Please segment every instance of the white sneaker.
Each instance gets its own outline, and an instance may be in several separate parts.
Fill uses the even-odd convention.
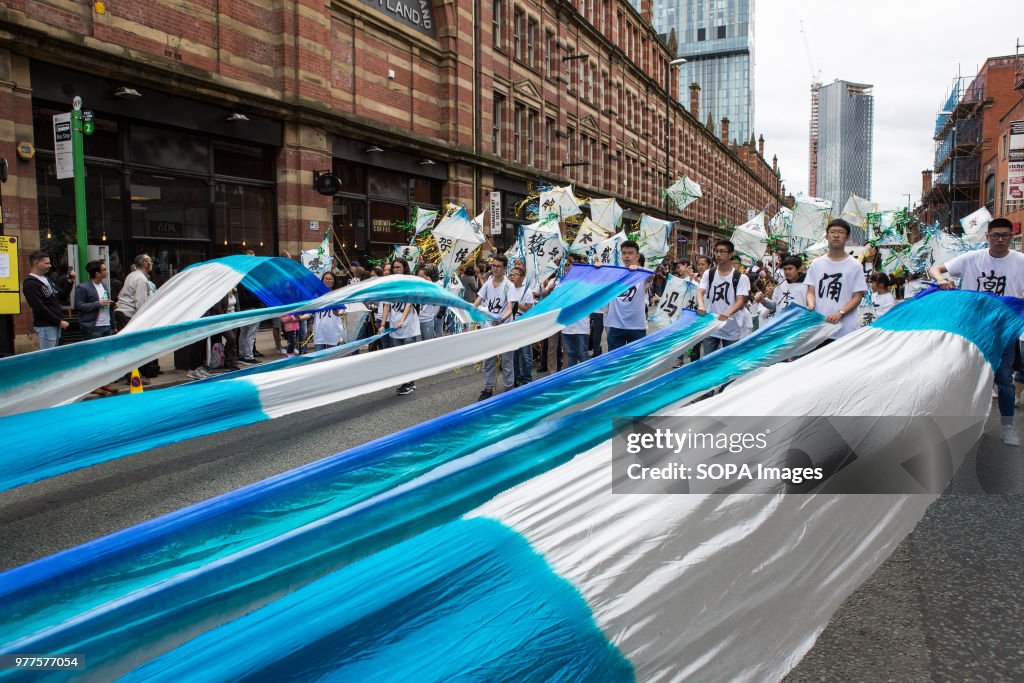
[[[1020,407],[1024,407],[1024,394],[1018,394],[1015,401],[1015,406]]]
[[[1012,425],[1005,425],[1002,429],[1002,439],[1005,445],[1016,447],[1021,446],[1021,441],[1014,428]]]

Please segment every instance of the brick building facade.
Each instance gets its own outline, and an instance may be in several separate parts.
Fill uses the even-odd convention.
[[[944,227],[951,226],[955,232],[960,229],[960,219],[985,205],[994,217],[1006,217],[1019,224],[1024,213],[1020,203],[1007,201],[1006,192],[1008,135],[1010,121],[1024,118],[1024,108],[1021,103],[1024,92],[1024,80],[1021,76],[1022,61],[1020,56],[989,57],[973,78],[960,79],[939,115],[936,124],[936,149],[934,174],[928,171],[923,175],[922,200],[918,213],[926,222],[937,221]],[[1018,224],[1014,231],[1021,232]]]
[[[682,215],[676,241],[681,254],[704,249],[719,222],[744,223],[749,209],[778,208],[779,172],[763,160],[763,143],[729,141],[728,122],[701,124],[698,89],[691,90],[689,108],[665,97],[672,53],[651,29],[648,6],[638,12],[626,1],[600,3],[559,0],[334,0],[326,5],[305,0],[195,0],[185,5],[161,1],[8,0],[0,10],[0,153],[11,161],[11,179],[3,188],[5,232],[20,238],[21,273],[27,273],[27,254],[41,247],[61,258],[74,233],[72,180],[56,180],[51,119],[78,95],[95,115],[96,133],[85,141],[90,243],[109,245],[113,270],[126,271],[132,255],[146,249],[155,257],[158,283],[191,262],[253,248],[258,255],[300,250],[318,242],[331,224],[350,255],[380,256],[403,237],[390,226],[408,217],[413,205],[437,208],[449,200],[480,211],[494,190],[502,193],[503,234],[493,238],[497,247],[510,242],[519,219],[512,210],[536,183],[574,183],[580,196],[616,196],[634,218],[642,212],[665,216],[664,179],[685,174],[701,183],[706,195]],[[313,173],[330,170],[341,179],[342,192],[328,198],[313,191]],[[20,338],[30,320],[24,312],[15,325]],[[33,144],[35,157],[15,152]]]

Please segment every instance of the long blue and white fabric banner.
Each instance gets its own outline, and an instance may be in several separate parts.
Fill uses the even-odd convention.
[[[0,429],[9,434],[9,448],[0,454],[0,491],[178,441],[281,416],[375,391],[459,367],[545,338],[609,302],[612,298],[650,275],[650,271],[582,266],[573,269],[553,293],[515,322],[352,357],[334,359],[205,384],[192,384],[142,394],[111,397],[102,402],[77,403],[0,418]],[[434,284],[418,278],[405,279],[413,287],[400,290],[407,298],[427,284],[419,298],[439,295],[455,298]],[[380,286],[362,288],[380,297]],[[394,276],[384,279],[381,285],[404,280]],[[48,440],[37,439],[39,429],[46,429]],[[349,296],[369,296],[363,290]],[[52,449],[52,443],[64,444],[61,449]],[[122,438],[132,432],[133,439]]]
[[[217,333],[288,313],[335,308],[348,302],[385,301],[404,301],[447,306],[467,311],[474,320],[484,322],[493,318],[429,281],[411,276],[390,276],[368,280],[338,289],[311,300],[301,300],[267,308],[183,321],[160,327],[150,327],[140,324],[137,331],[129,330],[113,336],[0,359],[0,415],[11,415],[68,403],[96,387],[119,378],[135,367],[185,345]]]
[[[582,410],[547,419],[582,396],[617,385],[619,370],[643,368],[646,339],[601,358],[522,389],[413,428],[425,446],[409,430],[0,575],[0,623],[6,624],[0,652],[89,652],[90,673],[106,679],[127,674],[129,680],[178,680],[199,669],[212,680],[288,677],[350,679],[380,677],[445,680],[457,677],[631,680],[778,680],[798,661],[837,607],[913,527],[935,495],[780,495],[641,494],[614,495],[611,486],[613,417],[663,414],[700,420],[734,416],[893,415],[972,418],[976,436],[991,406],[991,384],[1003,350],[1024,332],[1020,303],[972,292],[940,292],[906,302],[872,325],[792,362],[765,366],[812,350],[832,332],[819,315],[793,306],[779,314],[778,322],[719,352]],[[865,460],[897,439],[934,440],[927,435],[876,429],[860,436],[856,453]],[[685,320],[664,331],[656,344],[678,335],[661,353],[671,356],[694,338]],[[953,469],[964,453],[964,435],[950,433],[945,453]],[[689,399],[734,380],[720,395],[686,407]],[[521,405],[526,422],[507,422]],[[480,435],[477,427],[493,416],[495,425]],[[899,376],[901,393],[886,389]],[[579,384],[561,386],[562,375]]]
[[[131,331],[161,327],[200,318],[209,309],[220,301],[238,284],[245,286],[262,302],[270,307],[313,300],[330,291],[318,278],[296,261],[284,258],[233,255],[189,266],[166,282],[131,318],[125,329]]]
[[[772,361],[809,348],[827,335],[819,315],[794,308],[785,321],[723,352],[631,391],[628,402],[611,399],[579,413],[558,453],[533,452],[519,436],[499,441],[512,432],[614,386],[656,359],[673,356],[718,326],[715,320],[690,314],[683,324],[526,387],[332,458],[0,575],[0,616],[9,626],[10,639],[0,650],[52,647],[89,638],[92,668],[122,672],[135,652],[176,645],[193,624],[228,619],[268,600],[286,583],[296,586],[417,532],[445,522],[523,479],[566,459],[590,439],[603,440],[611,426],[602,416],[629,409],[648,410],[700,393]],[[490,443],[505,456],[475,468],[480,448]],[[251,570],[266,574],[254,583],[244,578]],[[130,622],[137,626],[129,634],[114,625]],[[220,595],[215,609],[208,601],[213,591]]]
[[[474,453],[423,484],[446,503],[459,496],[487,496],[501,476],[496,461],[506,459],[504,476],[519,468],[522,481],[456,520],[432,526],[175,649],[127,675],[127,680],[176,680],[198,665],[218,680],[296,671],[303,677],[347,679],[380,676],[440,681],[470,675],[488,679],[548,678],[618,680],[780,680],[810,647],[837,607],[885,559],[919,519],[936,494],[842,495],[613,495],[609,484],[612,446],[605,440],[567,461],[563,459],[601,431],[591,416],[572,414]],[[1017,304],[972,293],[953,292],[927,296],[896,308],[892,316],[793,363],[775,365],[729,387],[718,396],[689,407],[636,403],[633,395],[614,398],[623,408],[604,415],[664,413],[688,417],[786,415],[896,414],[973,419],[976,437],[991,406],[990,387],[1003,350],[1024,330]],[[866,457],[896,439],[930,438],[881,430],[863,435],[856,452]],[[970,441],[950,432],[954,468]],[[894,397],[881,379],[899,376],[904,390]],[[667,388],[654,381],[635,394],[649,396]],[[951,374],[962,380],[954,386],[936,379]],[[729,348],[707,359],[729,357]]]

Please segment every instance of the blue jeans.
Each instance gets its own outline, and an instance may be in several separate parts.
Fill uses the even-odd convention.
[[[533,363],[533,348],[531,344],[514,350],[514,368],[515,380],[522,384],[528,383],[533,381],[532,373]]]
[[[589,338],[588,334],[563,334],[563,341],[566,347],[567,359],[567,367],[586,361],[588,358],[587,350]]]
[[[998,406],[1001,417],[1014,417],[1014,411],[1015,393],[1013,381],[1013,367],[1015,356],[1016,339],[1013,344],[1009,345],[1004,351],[1001,363],[996,373],[995,379],[998,392]]]
[[[435,332],[434,319],[423,321],[425,320],[420,320],[421,340],[425,341],[436,338]]]
[[[35,331],[38,337],[39,347],[42,350],[57,347],[61,334],[61,327],[34,327]]]
[[[420,341],[421,337],[419,335],[402,339],[396,339],[389,335],[390,341],[392,347],[396,347],[409,344]]]
[[[83,340],[88,340],[106,337],[112,335],[112,329],[110,325],[103,326],[83,327],[82,326]]]
[[[703,357],[716,351],[720,348],[724,348],[733,344],[739,340],[726,340],[714,337],[708,337],[702,343],[701,356]]]
[[[611,327],[607,327],[607,343],[608,351],[610,352],[626,344],[643,338],[646,334],[646,329],[627,329]]]

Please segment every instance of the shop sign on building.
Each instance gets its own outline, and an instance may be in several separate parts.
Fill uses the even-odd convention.
[[[501,193],[496,191],[490,192],[490,235],[501,235],[502,231],[502,220]]]
[[[411,28],[430,37],[435,37],[434,16],[431,0],[362,0],[363,4],[367,5]]]
[[[1017,202],[1024,201],[1024,121],[1012,121],[1010,125],[1010,131],[1008,157],[1007,188],[1007,194],[1006,201],[1011,202]]]

